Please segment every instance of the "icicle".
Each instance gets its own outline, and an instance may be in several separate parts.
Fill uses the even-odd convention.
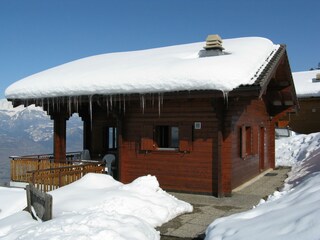
[[[74,95],[71,99],[72,104],[71,102],[72,108],[72,110],[73,108],[75,113],[76,111],[76,98]]]
[[[113,105],[113,101],[112,96],[111,94],[109,101],[110,99],[110,110],[112,110]]]
[[[68,109],[68,113],[70,117],[72,113],[72,105],[71,107],[72,102],[72,98],[70,97],[68,97],[67,102],[68,108],[67,106]]]
[[[109,100],[107,95],[106,97],[106,101],[107,113],[107,117],[109,114]]]
[[[53,96],[52,101],[52,108],[54,112],[55,110],[55,105],[54,102],[55,104],[54,98]]]
[[[49,98],[45,99],[47,100],[47,110],[48,108],[47,112],[48,110],[48,115],[50,115],[50,103],[49,105],[50,101],[49,103]]]
[[[75,104],[76,112],[79,113],[79,106],[78,103],[79,105],[78,97],[75,97]]]
[[[60,106],[59,102],[60,100],[58,96],[56,100],[57,107],[57,111],[60,111]]]
[[[152,92],[151,95],[152,108],[154,108],[154,102],[155,104],[154,98],[154,94]]]
[[[92,96],[89,96],[89,105],[90,115],[90,119],[91,130],[92,132],[93,123],[92,121],[93,119],[92,113],[93,115],[92,110]]]
[[[125,105],[126,98],[125,100],[125,95],[123,95],[123,112],[125,115],[126,107],[126,103]]]
[[[144,115],[145,107],[145,98],[143,94],[142,94],[140,99],[140,103],[142,110],[142,111]]]
[[[159,92],[158,95],[158,114],[160,118],[161,114],[161,102],[162,102],[161,98],[161,94]]]
[[[82,99],[81,101],[82,97],[80,95],[78,98],[78,114],[79,112],[79,102],[80,104],[80,109],[81,107]]]
[[[224,101],[228,109],[228,93],[230,92],[226,91],[227,92],[223,91],[223,93]]]

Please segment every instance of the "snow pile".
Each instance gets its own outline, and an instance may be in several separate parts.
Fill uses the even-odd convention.
[[[246,239],[275,239],[319,239],[320,233],[319,224],[320,226],[320,161],[319,157],[320,147],[320,132],[308,135],[299,135],[277,141],[276,156],[279,165],[292,166],[292,170],[286,182],[282,192],[275,192],[264,204],[263,202],[256,207],[249,211],[218,219],[209,225],[206,232],[206,240],[226,239],[224,240],[235,239],[239,240]]]
[[[0,220],[0,236],[4,239],[34,239],[133,239],[141,240],[146,239],[160,239],[160,235],[154,228],[170,220],[180,214],[192,211],[192,206],[171,196],[160,188],[158,182],[155,177],[151,176],[140,177],[131,183],[126,185],[116,181],[111,177],[107,175],[97,174],[88,174],[78,181],[49,193],[53,196],[53,219],[42,223],[33,221],[28,214],[21,212]]]
[[[316,79],[316,74],[320,74],[320,70],[311,70],[313,71],[295,72],[294,71],[293,76],[296,92],[298,97],[302,98],[307,97],[319,97],[320,95],[320,81]]]
[[[8,188],[4,187],[0,187],[0,220],[6,217],[15,213],[23,210],[26,206],[26,195],[24,190],[22,189]]]
[[[108,95],[117,94],[167,92],[189,90],[213,90],[230,91],[242,84],[252,84],[267,64],[280,45],[274,45],[269,39],[254,37],[227,39],[222,41],[225,49],[223,56],[200,57],[205,43],[203,42],[145,50],[119,53],[104,54],[85,58],[64,64],[48,70],[32,75],[17,82],[8,87],[5,92],[6,98],[12,99],[43,98],[65,96],[72,96],[102,94]]]

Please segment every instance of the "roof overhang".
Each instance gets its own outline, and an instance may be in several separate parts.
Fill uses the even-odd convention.
[[[242,95],[245,91],[247,95],[255,95],[266,100],[269,106],[269,113],[272,115],[276,115],[281,112],[286,111],[295,111],[299,106],[298,100],[295,89],[292,75],[289,63],[285,45],[281,45],[277,52],[274,55],[257,79],[254,84],[250,85],[242,85],[234,90],[234,94],[238,95],[242,93]]]

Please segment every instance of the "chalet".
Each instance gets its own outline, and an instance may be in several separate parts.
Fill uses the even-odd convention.
[[[299,100],[299,110],[296,114],[290,115],[289,127],[294,131],[300,133],[307,134],[320,131],[320,124],[319,126],[320,118],[320,70],[310,70],[312,71],[297,72],[293,73],[293,77],[297,95]]]
[[[103,54],[74,61],[33,75],[16,82],[6,89],[6,96],[15,106],[35,104],[42,107],[51,117],[54,122],[54,162],[66,162],[66,122],[73,113],[78,113],[83,120],[84,132],[84,149],[89,150],[92,159],[101,159],[107,154],[113,154],[116,159],[114,177],[125,183],[129,182],[142,175],[151,174],[157,177],[162,188],[167,190],[209,194],[217,196],[230,196],[234,189],[262,172],[275,167],[275,157],[274,128],[278,118],[295,108],[297,101],[285,46],[274,44],[268,39],[256,37],[239,38],[222,40],[218,35],[210,35],[204,42],[122,53]]]

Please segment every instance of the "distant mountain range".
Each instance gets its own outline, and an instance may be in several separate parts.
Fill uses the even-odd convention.
[[[10,165],[9,156],[18,155],[22,155],[43,154],[52,153],[53,149],[53,122],[43,109],[32,105],[26,108],[21,106],[13,108],[12,104],[5,99],[0,99],[0,185],[8,180],[10,173]],[[67,151],[78,151],[82,150],[83,127],[81,119],[77,116],[72,116],[67,122]]]

